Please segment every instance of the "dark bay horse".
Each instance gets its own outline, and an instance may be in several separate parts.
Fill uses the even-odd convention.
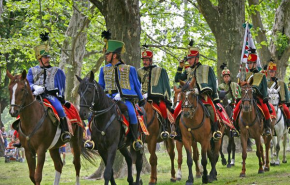
[[[62,139],[55,140],[56,141],[55,145],[51,146],[54,140],[57,130],[61,129],[53,124],[51,119],[47,115],[47,111],[42,103],[36,100],[32,93],[30,86],[26,78],[26,71],[24,70],[21,75],[17,75],[15,76],[11,75],[9,71],[6,73],[10,80],[9,88],[11,107],[9,113],[14,117],[20,115],[19,134],[19,138],[22,146],[24,147],[29,169],[29,175],[32,182],[37,185],[41,184],[43,167],[45,160],[45,155],[47,150],[49,150],[52,159],[54,163],[55,171],[55,177],[54,184],[59,184],[61,174],[63,165],[59,152],[59,147],[65,143],[60,140]],[[73,162],[76,170],[76,184],[79,185],[79,178],[81,165],[80,160],[80,154],[83,154],[85,158],[90,159],[89,151],[85,150],[83,146],[83,128],[75,124],[73,126],[74,133],[71,140],[71,145],[74,151],[74,158]],[[36,162],[36,157],[37,159],[37,165]]]
[[[222,143],[221,146],[220,151],[222,163],[223,165],[227,165],[228,168],[230,168],[235,165],[235,153],[236,147],[235,143],[234,138],[231,133],[230,128],[227,126],[225,126],[224,135],[223,133],[222,142],[223,144],[223,139],[225,135],[228,136],[228,144],[227,148],[228,156],[228,160],[227,162],[222,151]],[[228,113],[229,118],[232,118],[233,110],[233,109],[229,103],[227,98],[226,95],[230,92],[228,91],[219,91],[219,97],[221,101],[221,103],[226,111],[227,115]],[[231,156],[232,153],[232,158]]]
[[[239,116],[237,117],[239,125],[240,131],[240,135],[242,147],[242,160],[243,158],[242,166],[242,170],[239,177],[245,177],[246,168],[245,163],[246,165],[247,151],[247,141],[249,137],[255,139],[256,148],[257,148],[256,152],[259,162],[259,167],[258,174],[263,173],[270,170],[269,163],[269,153],[270,143],[272,136],[263,136],[266,149],[266,163],[265,163],[262,143],[261,140],[261,136],[263,133],[264,126],[263,117],[262,113],[261,113],[253,96],[253,89],[251,83],[251,78],[246,82],[241,82],[242,97],[241,110]],[[273,120],[272,122],[272,131],[273,129]],[[263,164],[265,166],[263,169]]]
[[[194,142],[199,142],[201,145],[201,162],[203,169],[202,182],[205,183],[212,182],[213,180],[217,180],[217,176],[216,165],[221,144],[221,140],[214,142],[212,138],[211,124],[209,116],[206,112],[206,108],[201,101],[197,89],[193,88],[195,84],[195,79],[194,77],[187,87],[183,88],[183,91],[179,94],[181,95],[182,107],[183,111],[181,116],[179,125],[181,130],[182,136],[182,141],[185,147],[187,154],[187,162],[189,173],[188,180],[186,181],[186,185],[192,185],[194,180],[192,173],[192,164],[193,166],[192,157],[192,147]],[[207,156],[209,157],[211,164],[211,170],[209,176],[206,168],[207,164]]]
[[[161,120],[162,120],[161,115],[159,115],[155,109],[153,109],[152,101],[147,101],[144,107],[146,113],[147,127],[147,128],[149,132],[151,134],[145,137],[145,142],[147,143],[149,152],[150,153],[150,157],[149,161],[151,166],[151,174],[150,178],[149,185],[155,185],[157,182],[157,163],[156,148],[156,144],[163,141],[160,136],[162,129]],[[170,139],[165,139],[167,140],[164,140],[167,150],[168,153],[170,157],[171,165],[171,182],[175,182],[176,180],[175,176],[174,159],[175,155],[174,148],[174,140]],[[170,127],[169,125],[166,127],[168,132],[170,133]],[[163,124],[169,124],[167,121],[166,123],[162,123]]]
[[[178,181],[180,181],[182,177],[182,173],[181,168],[183,160],[182,151],[183,145],[182,141],[176,140],[176,147],[178,154],[178,160],[177,158],[178,165],[178,169],[176,177]],[[193,159],[194,163],[195,161],[196,173],[196,178],[200,178],[201,177],[201,173],[199,159],[199,152],[197,146],[197,142],[193,141],[192,143]],[[175,108],[179,103],[180,101],[180,95],[181,89],[179,89],[174,86],[174,98],[173,100]],[[179,129],[179,125],[178,125],[180,117],[179,115],[175,120],[176,128]]]
[[[128,175],[127,180],[129,185],[133,185],[132,166],[132,157],[136,158],[136,171],[137,169],[136,185],[140,184],[140,175],[142,167],[143,160],[142,159],[143,151],[136,152],[133,148],[132,144],[134,140],[130,132],[125,142],[124,140],[125,132],[119,117],[121,111],[117,104],[111,99],[107,96],[102,88],[94,79],[94,74],[92,71],[89,78],[80,79],[77,75],[77,78],[80,82],[80,84],[78,92],[80,96],[80,115],[82,119],[87,119],[91,112],[93,116],[90,128],[91,128],[91,138],[94,142],[106,166],[104,173],[105,185],[108,185],[109,181],[111,182],[111,185],[116,185],[115,179],[114,179],[112,166],[118,149],[125,158],[128,168]],[[127,146],[131,145],[130,146],[131,153],[128,151]]]

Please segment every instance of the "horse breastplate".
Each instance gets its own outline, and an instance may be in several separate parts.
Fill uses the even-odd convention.
[[[115,90],[117,90],[115,82],[115,73],[114,66],[109,66],[111,67],[105,66],[104,66],[103,70],[104,74],[105,88],[106,91]]]
[[[34,84],[37,85],[45,86],[48,91],[50,90],[54,90],[55,88],[55,76],[59,68],[55,67],[46,68],[46,77],[44,80],[44,70],[43,68],[34,67],[33,66],[32,71],[33,76]]]

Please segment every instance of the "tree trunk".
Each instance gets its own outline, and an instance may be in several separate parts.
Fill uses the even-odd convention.
[[[112,0],[105,0],[101,2],[98,0],[89,0],[96,6],[97,6],[100,11],[104,17],[106,22],[106,26],[108,30],[112,33],[112,40],[119,40],[125,42],[126,53],[122,57],[125,63],[131,65],[135,66],[136,68],[140,68],[140,59],[141,55],[140,48],[140,40],[141,28],[140,17],[139,4],[139,0],[124,0],[120,1]]]
[[[200,10],[210,27],[216,39],[217,45],[217,53],[218,59],[217,66],[217,73],[219,78],[222,70],[218,67],[223,63],[226,63],[231,72],[231,77],[234,82],[237,74],[239,70],[241,53],[242,49],[244,29],[242,25],[245,21],[245,2],[238,0],[226,0],[218,4],[218,6],[214,6],[209,0],[197,0]]]
[[[74,7],[73,14],[66,32],[67,39],[64,41],[61,54],[61,59],[60,68],[64,69],[65,66],[69,66],[65,68],[66,76],[66,99],[72,102],[73,104],[78,105],[79,101],[77,92],[75,89],[79,83],[75,77],[75,75],[81,75],[82,64],[84,55],[86,50],[85,49],[86,44],[87,40],[87,34],[86,30],[90,22],[86,16],[82,14],[80,10],[83,8],[89,8],[90,5],[89,0],[77,0],[78,2],[74,1],[73,3]]]
[[[3,0],[0,0],[0,18],[1,20],[1,16],[3,12]]]

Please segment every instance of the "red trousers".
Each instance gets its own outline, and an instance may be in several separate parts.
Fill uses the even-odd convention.
[[[178,115],[181,110],[182,106],[182,101],[180,101],[176,107],[174,111],[174,117],[175,121]]]
[[[160,100],[159,107],[163,118],[166,119],[167,119],[167,108],[165,102],[162,100]]]
[[[282,104],[283,111],[287,119],[290,119],[290,112],[287,106],[285,105],[287,104]]]
[[[258,98],[258,103],[261,107],[264,113],[265,117],[266,120],[270,119],[270,113],[268,108],[266,104],[262,102],[264,101],[260,98]],[[234,121],[236,121],[238,114],[240,111],[240,105],[242,101],[241,99],[236,105],[236,106],[233,112],[233,117]],[[272,108],[273,110],[273,107]]]

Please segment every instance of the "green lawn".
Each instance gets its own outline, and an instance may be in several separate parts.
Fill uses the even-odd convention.
[[[290,183],[290,169],[289,164],[281,164],[279,167],[271,167],[270,172],[266,172],[263,174],[258,174],[258,160],[254,152],[248,153],[246,178],[240,178],[239,176],[242,167],[241,162],[241,153],[236,154],[236,166],[229,169],[221,165],[220,160],[217,165],[218,175],[218,181],[215,181],[214,184],[285,184],[285,185]],[[0,185],[25,185],[32,184],[28,176],[28,168],[27,163],[12,162],[8,163],[4,163],[4,158],[0,158],[0,165],[1,169],[0,178]],[[184,184],[188,175],[186,162],[185,151],[182,156],[184,156],[182,169],[183,173],[183,178],[180,182],[172,183],[169,182],[170,176],[170,168],[169,157],[162,147],[161,152],[157,152],[158,158],[158,185],[176,184],[177,185]],[[74,167],[72,163],[72,154],[68,153],[65,166],[64,166],[60,184],[75,184],[75,175]],[[44,185],[49,185],[53,184],[54,174],[55,173],[52,161],[48,153],[44,167],[42,183]],[[103,184],[104,180],[85,180],[84,177],[89,175],[97,169],[89,163],[86,164],[82,166],[81,175],[81,184]],[[142,175],[143,184],[148,184],[150,174]],[[127,184],[126,178],[116,180],[117,184],[123,185]],[[201,184],[201,179],[195,179],[195,184]],[[149,159],[149,153],[145,154]],[[288,158],[287,158],[290,164],[289,156]],[[177,162],[175,166],[177,167]]]

